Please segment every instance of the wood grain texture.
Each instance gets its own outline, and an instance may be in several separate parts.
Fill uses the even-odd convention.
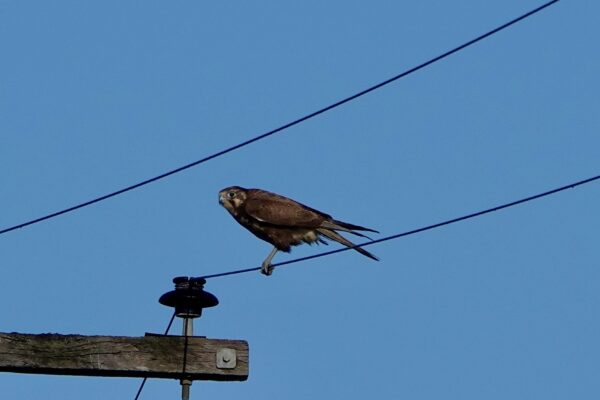
[[[0,371],[24,373],[93,376],[134,377],[166,378],[179,379],[184,376],[192,380],[242,381],[248,378],[248,345],[246,341],[236,340],[209,339],[200,337],[188,337],[187,342],[187,356],[184,358],[185,338],[180,336],[160,336],[130,337],[41,334],[0,333]],[[237,365],[231,369],[217,369],[217,351],[222,348],[234,349],[237,354]]]

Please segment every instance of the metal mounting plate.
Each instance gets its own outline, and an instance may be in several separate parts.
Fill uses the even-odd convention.
[[[234,369],[237,364],[237,355],[235,349],[227,348],[220,348],[216,354],[216,364],[217,368],[224,369]]]

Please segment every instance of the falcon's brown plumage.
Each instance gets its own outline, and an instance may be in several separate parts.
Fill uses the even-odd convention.
[[[371,229],[333,219],[331,216],[280,195],[259,189],[247,189],[237,186],[232,186],[219,191],[219,203],[243,226],[259,238],[272,244],[274,248],[262,264],[261,272],[266,275],[271,275],[273,268],[270,263],[277,251],[291,252],[291,246],[295,246],[305,243],[311,244],[316,242],[326,244],[322,237],[336,241],[348,247],[355,245],[335,231],[341,231],[364,237],[368,237],[356,231],[363,231],[378,232]],[[377,257],[362,248],[355,247],[354,250],[374,260],[379,261]]]

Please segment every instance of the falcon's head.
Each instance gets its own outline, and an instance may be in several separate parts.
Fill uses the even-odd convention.
[[[232,214],[235,215],[237,210],[245,201],[247,197],[246,189],[238,186],[232,186],[224,189],[219,192],[219,203],[225,208]]]

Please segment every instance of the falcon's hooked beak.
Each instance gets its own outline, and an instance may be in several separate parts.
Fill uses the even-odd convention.
[[[229,210],[231,206],[229,199],[227,199],[226,194],[226,192],[220,192],[219,195],[219,204],[223,207]]]
[[[233,212],[234,206],[231,199],[227,197],[228,193],[228,191],[226,190],[222,190],[224,191],[219,192],[219,204],[231,213]]]

